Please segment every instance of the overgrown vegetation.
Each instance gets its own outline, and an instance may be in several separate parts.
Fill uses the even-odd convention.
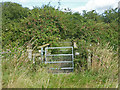
[[[90,71],[88,70],[84,70],[82,66],[82,68],[76,68],[74,72],[75,73],[63,74],[55,74],[45,72],[47,71],[45,67],[46,67],[45,65],[41,64],[34,64],[28,60],[25,50],[23,53],[23,50],[18,50],[14,49],[14,53],[15,52],[17,53],[9,54],[9,56],[5,56],[8,58],[3,58],[3,80],[3,87],[12,88],[52,88],[86,88],[90,87],[99,88],[107,88],[109,87],[116,88],[118,84],[118,67],[117,62],[118,64],[118,59],[114,52],[113,52],[106,47],[103,48],[105,49],[101,49],[101,47],[96,47],[98,48],[94,48],[94,55],[93,60],[95,61],[98,59],[94,56],[97,56],[103,61],[102,66],[98,66],[94,61],[94,65]]]
[[[89,87],[99,88],[114,87],[118,87],[118,49],[118,15],[118,9],[106,10],[103,14],[99,14],[94,10],[89,12],[83,11],[83,15],[77,12],[76,13],[68,12],[64,12],[49,5],[45,5],[41,7],[34,7],[34,9],[30,10],[28,8],[24,8],[20,5],[16,3],[8,2],[4,2],[2,7],[3,9],[2,14],[2,42],[3,52],[9,52],[2,55],[3,59],[2,61],[3,79],[2,83],[3,87],[12,88],[22,88],[20,87],[29,88],[84,88]],[[59,46],[58,42],[67,40],[72,41],[76,41],[78,46],[78,51],[80,54],[75,61],[75,72],[68,74],[55,74],[47,73],[45,67],[47,66],[40,62],[36,62],[35,64],[28,60],[26,51],[26,47],[28,43],[32,38],[35,42],[32,47],[37,51],[37,47],[46,43],[50,43],[52,47],[53,46]],[[86,62],[88,55],[88,49],[90,49],[92,53],[92,70],[86,70]]]

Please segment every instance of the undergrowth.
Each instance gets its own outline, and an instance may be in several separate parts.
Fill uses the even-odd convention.
[[[101,60],[99,63],[93,65],[91,70],[78,71],[78,70],[75,66],[75,71],[71,73],[63,74],[58,74],[48,73],[46,67],[45,69],[45,64],[41,64],[41,62],[36,63],[34,64],[27,58],[27,54],[26,51],[19,49],[16,50],[14,47],[13,52],[6,54],[3,55],[2,66],[3,74],[2,87],[5,88],[109,88],[117,88],[118,86],[118,59],[117,52],[111,51],[113,50],[107,47],[108,46],[101,48],[101,46],[97,46],[99,47],[95,47],[91,50],[93,50],[93,56],[92,61],[94,61],[98,59]],[[101,62],[101,65],[98,64]],[[17,51],[14,51],[15,50]],[[96,58],[97,57],[99,58]]]

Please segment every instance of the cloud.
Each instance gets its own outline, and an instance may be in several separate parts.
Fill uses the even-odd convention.
[[[18,0],[19,2],[24,3],[35,2],[40,2],[37,0]]]
[[[32,0],[17,0],[22,3],[30,2]]]
[[[47,3],[45,2],[53,1],[51,0],[18,0],[19,2],[24,3],[35,2],[33,3],[38,2],[42,2]],[[57,0],[53,0],[54,1],[59,1]]]
[[[43,3],[50,2],[59,2],[57,1],[64,2],[87,2],[89,0],[18,0],[18,1],[22,3],[35,2],[45,2]],[[12,0],[12,1],[13,1],[14,0]],[[17,0],[16,0],[16,1],[17,1]]]
[[[26,6],[30,9],[33,9],[33,6]]]
[[[118,0],[89,0],[86,4],[85,6],[82,6],[72,9],[73,11],[77,11],[81,13],[82,13],[82,10],[87,10],[88,11],[95,10],[100,13],[101,13],[105,10],[111,8],[116,8],[118,5]]]
[[[119,0],[118,7],[120,10],[120,2]]]
[[[78,12],[82,13],[83,10],[92,11],[90,10],[95,10],[99,13],[101,13],[105,10],[110,8],[114,8],[118,6],[118,1],[120,0],[60,0],[61,3],[62,12],[63,10],[64,12],[64,8],[68,8],[68,7],[74,12]],[[51,5],[55,6],[57,5],[58,7],[58,2],[59,0],[3,0],[5,1],[9,1],[16,2],[22,4],[22,6],[27,7],[31,9],[34,7],[32,6],[40,6],[44,4],[48,4],[48,2],[51,2]]]

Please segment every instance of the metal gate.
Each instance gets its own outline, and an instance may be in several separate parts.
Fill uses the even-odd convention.
[[[74,65],[73,58],[74,60],[73,51],[73,47],[46,47],[45,50],[45,64],[48,64],[49,68],[48,66],[49,70],[51,70],[53,73],[54,71],[57,72],[55,71],[69,72],[74,70]]]

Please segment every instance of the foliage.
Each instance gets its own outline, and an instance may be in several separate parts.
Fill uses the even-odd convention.
[[[3,3],[2,8],[2,38],[3,44],[2,44],[4,48],[5,46],[6,45],[10,45],[8,44],[12,45],[12,43],[14,48],[16,42],[14,42],[16,38],[17,39],[19,38],[16,36],[19,36],[19,30],[16,28],[20,27],[20,19],[27,17],[29,10],[28,8],[24,8],[20,5],[16,3],[8,2],[3,2],[2,5]]]
[[[31,62],[29,60],[26,56],[26,51],[23,50],[22,47],[17,49],[18,48],[10,49],[14,51],[10,51],[13,53],[4,54],[2,63],[3,77],[2,84],[4,89],[5,88],[117,88],[118,86],[118,67],[117,62],[118,64],[117,56],[117,52],[116,54],[111,50],[113,49],[108,49],[108,47],[101,48],[103,47],[100,46],[98,47],[93,47],[93,51],[94,55],[95,56],[99,57],[103,62],[101,68],[97,65],[93,67],[93,70],[87,71],[89,70],[84,71],[84,69],[81,73],[76,67],[74,73],[62,74],[56,74],[48,73],[48,72],[43,64],[39,63],[40,64],[36,63],[34,64]],[[97,60],[97,58],[95,58],[92,60]],[[97,68],[99,67],[99,69]]]
[[[117,60],[118,38],[118,18],[117,16],[118,12],[118,8],[114,9],[106,10],[103,14],[99,14],[94,10],[87,12],[83,10],[83,15],[77,12],[74,13],[66,9],[67,12],[60,11],[60,5],[57,10],[49,4],[41,7],[34,7],[34,9],[30,10],[28,8],[24,8],[20,5],[16,3],[8,2],[4,2],[2,8],[2,42],[3,52],[12,52],[7,54],[3,54],[3,87],[29,87],[40,88],[49,87],[49,88],[64,87],[66,88],[73,87],[116,87],[117,75]],[[64,75],[55,75],[46,73],[46,70],[44,70],[45,65],[41,64],[41,61],[34,64],[28,60],[26,52],[26,46],[32,43],[32,48],[37,49],[38,46],[48,43],[50,43],[50,46],[61,46],[65,45],[57,42],[69,41],[71,42],[76,41],[78,46],[77,52],[81,54],[74,58],[78,58],[78,61],[75,61],[75,73],[68,74]],[[103,64],[101,69],[93,70],[88,71],[88,70],[85,71],[87,56],[88,58],[88,49],[92,50],[91,51],[93,56],[92,60],[97,60],[103,59],[105,65],[110,68],[108,70]],[[56,51],[51,51],[54,52]],[[82,65],[82,69],[81,68]]]
[[[110,45],[115,47],[115,50],[117,47],[117,35],[118,37],[117,28],[117,8],[115,9],[110,10],[106,11],[101,15],[100,15],[94,10],[93,10],[89,12],[83,11],[83,15],[79,15],[81,14],[77,12],[73,13],[69,12],[64,12],[60,11],[49,5],[44,5],[44,6],[40,8],[35,6],[33,10],[26,9],[28,8],[24,8],[20,5],[15,3],[8,2],[4,2],[6,3],[3,3],[3,47],[5,47],[10,44],[13,47],[15,47],[17,43],[20,46],[24,45],[34,37],[34,41],[36,41],[33,46],[38,46],[43,44],[44,43],[49,43],[56,46],[58,41],[59,41],[62,39],[68,39],[75,40],[77,39],[86,41],[86,43],[99,43],[101,44],[110,43]],[[106,21],[105,21],[108,16],[109,20],[111,16],[112,18],[114,14],[114,18],[111,23],[106,23]],[[14,16],[15,14],[15,18]]]
[[[3,22],[6,22],[7,23],[11,21],[12,20],[17,21],[18,23],[19,19],[26,17],[27,17],[27,14],[29,10],[28,8],[24,8],[20,5],[16,3],[9,2],[5,2],[3,3],[2,4],[2,15],[3,13],[2,17],[3,15],[2,19],[3,17]]]

